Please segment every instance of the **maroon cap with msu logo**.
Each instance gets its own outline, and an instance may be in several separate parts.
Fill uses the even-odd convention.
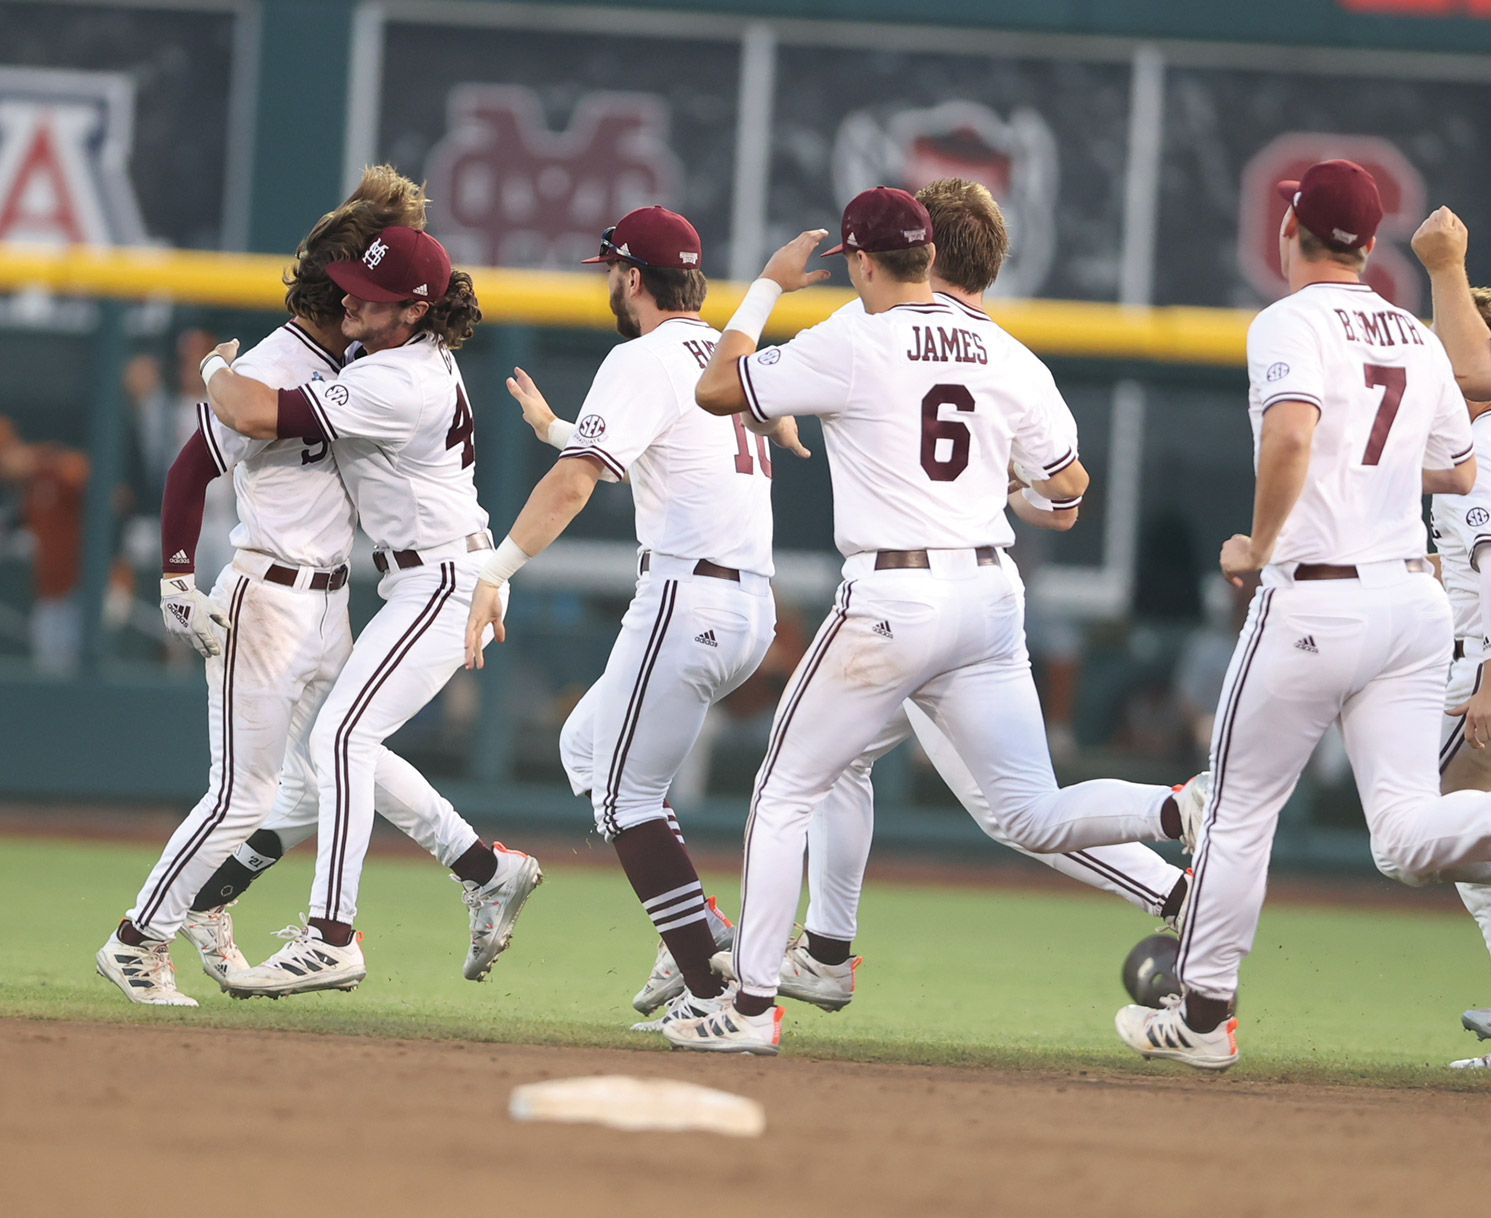
[[[608,263],[624,260],[640,266],[673,269],[700,269],[702,248],[699,236],[693,225],[683,216],[660,206],[651,206],[633,210],[602,234],[599,255],[581,261],[585,263]]]
[[[1319,162],[1309,167],[1298,181],[1280,181],[1277,185],[1278,192],[1293,209],[1300,223],[1328,245],[1341,250],[1359,249],[1372,238],[1383,215],[1383,207],[1375,180],[1363,167],[1349,160],[1339,159]]]
[[[841,222],[841,244],[823,252],[821,257],[858,250],[871,253],[905,249],[928,244],[933,238],[930,216],[921,202],[904,190],[881,186],[861,192],[845,207]]]
[[[390,226],[376,236],[360,259],[330,263],[326,269],[331,279],[349,294],[367,301],[390,303],[408,300],[438,300],[446,294],[451,276],[451,260],[441,243],[427,233],[402,226]]]

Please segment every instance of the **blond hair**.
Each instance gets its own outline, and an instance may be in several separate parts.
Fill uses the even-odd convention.
[[[916,197],[926,208],[932,221],[936,254],[933,269],[938,278],[967,291],[981,294],[994,282],[1009,251],[1009,237],[1001,209],[989,190],[979,183],[959,178],[946,178],[929,183],[916,193]]]

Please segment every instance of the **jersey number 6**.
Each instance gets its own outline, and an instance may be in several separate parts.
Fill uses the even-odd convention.
[[[963,384],[939,384],[933,386],[922,399],[922,434],[920,464],[931,480],[942,482],[956,480],[968,466],[971,447],[971,432],[967,424],[958,418],[940,418],[939,413],[941,406],[950,405],[960,412],[973,413],[975,405],[971,391]]]

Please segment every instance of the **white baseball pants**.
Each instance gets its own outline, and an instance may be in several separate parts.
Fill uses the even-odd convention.
[[[597,826],[607,841],[646,820],[666,818],[663,801],[674,778],[697,739],[710,706],[737,688],[761,664],[775,633],[775,607],[767,578],[742,571],[740,582],[693,574],[694,561],[652,554],[649,571],[641,575],[604,672],[575,707],[561,731],[561,759],[576,794],[590,793]]]
[[[385,603],[357,638],[310,731],[309,756],[318,791],[317,861],[310,902],[310,916],[347,923],[355,921],[358,888],[375,812],[375,776],[382,771],[383,742],[429,702],[463,664],[466,620],[484,552],[470,553],[450,546],[450,556],[407,569],[391,568],[378,587]],[[474,830],[466,837],[451,806],[432,791],[410,766],[395,766],[387,810],[425,823],[415,838],[447,863],[460,855],[449,853],[464,839],[462,851],[478,839]]]
[[[335,592],[300,590],[269,582],[230,564],[220,575],[212,596],[228,608],[232,624],[221,655],[206,659],[211,760],[208,791],[176,829],[127,916],[147,936],[168,940],[178,932],[198,892],[227,856],[260,826],[276,830],[287,850],[315,832],[317,812],[307,750],[310,727],[352,648],[345,587]],[[377,759],[375,802],[380,813],[448,865],[478,839],[475,832],[411,765],[384,748]]]
[[[1204,996],[1227,999],[1236,992],[1241,961],[1250,952],[1265,891],[1267,867],[1277,819],[1323,731],[1339,718],[1379,869],[1409,885],[1456,879],[1491,880],[1491,796],[1467,791],[1439,796],[1436,756],[1452,633],[1449,605],[1442,587],[1428,574],[1411,572],[1400,562],[1361,565],[1361,579],[1296,582],[1271,568],[1253,602],[1226,678],[1211,747],[1212,782],[1177,972],[1186,986]]]
[[[850,764],[875,742],[902,702],[910,697],[943,732],[989,804],[990,816],[1014,842],[1037,853],[1067,852],[1126,842],[1163,839],[1159,811],[1171,790],[1102,779],[1061,790],[1056,785],[1024,640],[1023,605],[1017,581],[999,565],[979,566],[974,550],[932,551],[930,570],[875,570],[873,552],[847,559],[836,603],[783,694],[757,781],[747,828],[741,916],[733,961],[745,993],[772,996],[800,893],[804,851],[812,811]]]
[[[1441,743],[1440,758],[1441,792],[1446,794],[1460,790],[1491,791],[1491,749],[1472,749],[1464,741],[1463,716],[1453,716],[1441,715]],[[1485,654],[1481,639],[1464,640],[1465,655],[1452,663],[1444,697],[1444,710],[1463,705],[1480,686],[1482,664]],[[1457,883],[1457,891],[1467,909],[1475,919],[1491,951],[1491,885]]]
[[[857,911],[873,833],[873,790],[870,776],[873,763],[914,733],[939,775],[988,837],[1077,881],[1119,897],[1158,917],[1169,895],[1184,873],[1146,845],[1134,843],[1096,847],[1067,854],[1039,854],[1019,846],[1001,829],[971,772],[943,733],[915,703],[909,700],[899,709],[877,739],[844,772],[812,814],[807,835],[809,903],[804,923],[808,930],[826,937],[852,942],[857,933]]]

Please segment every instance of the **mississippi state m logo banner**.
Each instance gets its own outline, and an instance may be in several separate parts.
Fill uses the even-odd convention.
[[[127,167],[133,140],[134,87],[124,74],[0,67],[0,241],[47,246],[141,244],[146,237]]]

